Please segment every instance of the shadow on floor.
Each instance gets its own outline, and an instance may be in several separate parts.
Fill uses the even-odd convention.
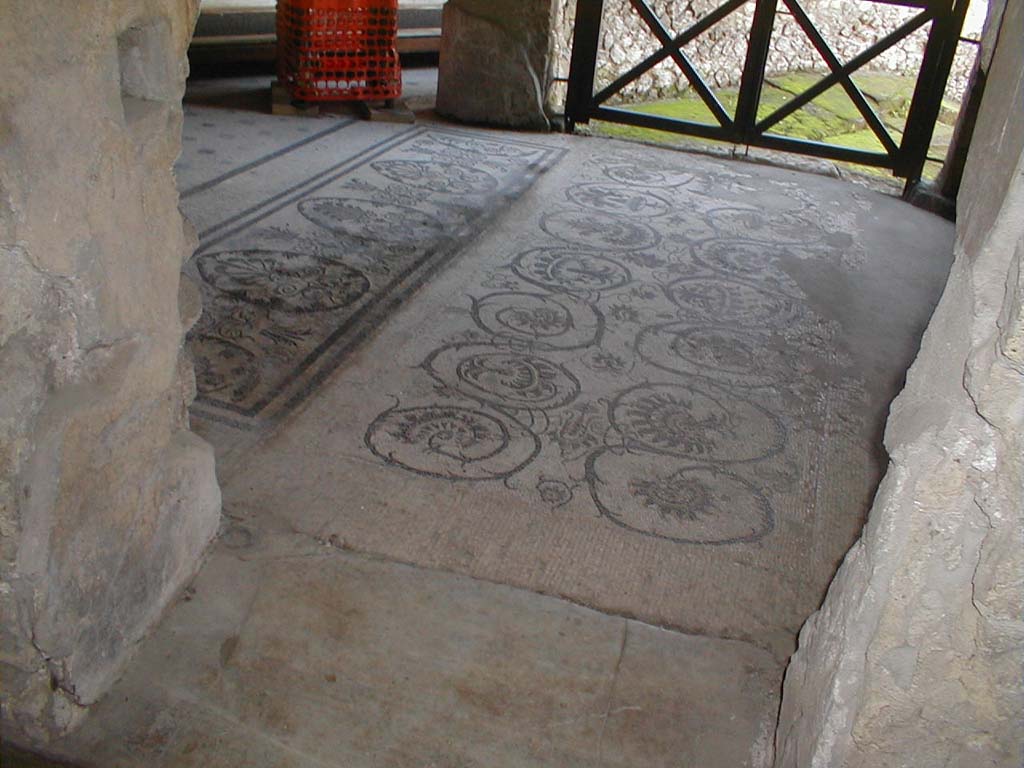
[[[50,758],[34,753],[23,750],[9,743],[3,742],[0,746],[0,767],[5,768],[84,768],[83,765]]]

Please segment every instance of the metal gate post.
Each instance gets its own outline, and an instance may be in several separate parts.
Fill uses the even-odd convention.
[[[601,22],[603,11],[603,0],[578,0],[577,4],[572,51],[568,80],[565,113],[566,130],[572,133],[576,124],[589,122],[589,111],[592,101]]]
[[[748,45],[747,55],[742,74],[734,123],[738,139],[742,141],[752,141],[757,137],[755,126],[767,59],[769,52],[777,5],[777,0],[757,0]]]
[[[951,4],[947,0],[936,13],[922,59],[918,84],[913,95],[900,148],[899,159],[894,169],[895,175],[907,177],[907,183],[904,191],[905,197],[920,180],[927,156],[929,145],[940,110],[944,92],[969,4],[969,0],[954,0]]]

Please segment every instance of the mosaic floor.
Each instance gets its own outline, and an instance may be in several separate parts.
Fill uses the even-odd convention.
[[[224,82],[190,90],[179,176],[183,208],[200,233],[200,249],[186,269],[202,290],[206,311],[190,338],[199,389],[192,425],[215,444],[224,496],[223,528],[204,568],[143,644],[116,687],[54,752],[87,764],[140,767],[333,766],[381,768],[528,766],[768,768],[785,657],[858,529],[882,467],[881,427],[949,268],[952,228],[897,201],[826,178],[609,141],[457,129],[424,119],[415,127],[266,116],[266,81]]]
[[[251,159],[247,154],[267,149],[243,140],[226,148],[231,170],[211,177],[215,164],[185,159],[179,166],[185,210],[199,230],[200,248],[185,270],[202,288],[204,313],[189,337],[196,366],[198,394],[194,416],[247,431],[265,428],[297,405],[399,304],[443,265],[500,210],[561,156],[561,151],[527,139],[504,137],[487,140],[445,127],[367,127],[339,119],[313,132],[302,119],[289,127],[305,134],[286,146]],[[221,150],[239,134],[249,136],[242,122],[231,131],[218,119],[216,136],[202,136]],[[200,123],[196,132],[186,128],[185,141],[190,144],[212,124]],[[195,150],[199,156],[218,151],[204,146]]]
[[[949,225],[884,196],[815,176],[609,141],[466,131],[428,122],[412,128],[313,123],[318,130],[263,161],[235,156],[239,171],[223,182],[189,178],[201,191],[184,199],[203,240],[189,271],[202,286],[206,311],[191,336],[200,394],[193,412],[200,430],[220,448],[226,505],[234,514],[258,520],[261,511],[286,509],[293,529],[349,549],[522,587],[684,631],[750,640],[784,658],[859,529],[883,465],[878,447],[880,427],[944,277]],[[224,129],[192,121],[197,140],[223,144]]]

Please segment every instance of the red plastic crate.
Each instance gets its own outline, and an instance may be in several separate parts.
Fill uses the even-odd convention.
[[[396,0],[277,0],[278,77],[293,99],[303,101],[341,101],[350,100],[373,101],[393,99],[401,96],[401,68],[396,46],[398,9]]]

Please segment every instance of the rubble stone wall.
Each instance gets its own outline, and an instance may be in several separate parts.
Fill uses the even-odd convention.
[[[182,349],[183,333],[199,314],[198,292],[179,281],[183,261],[194,251],[195,236],[180,215],[172,166],[180,150],[186,48],[198,10],[198,0],[86,0],[56,4],[0,0],[0,331],[0,661],[3,738],[37,747],[75,725],[86,708],[108,689],[137,642],[195,570],[219,523],[220,499],[211,448],[189,431],[187,408],[195,392],[192,365]]]

